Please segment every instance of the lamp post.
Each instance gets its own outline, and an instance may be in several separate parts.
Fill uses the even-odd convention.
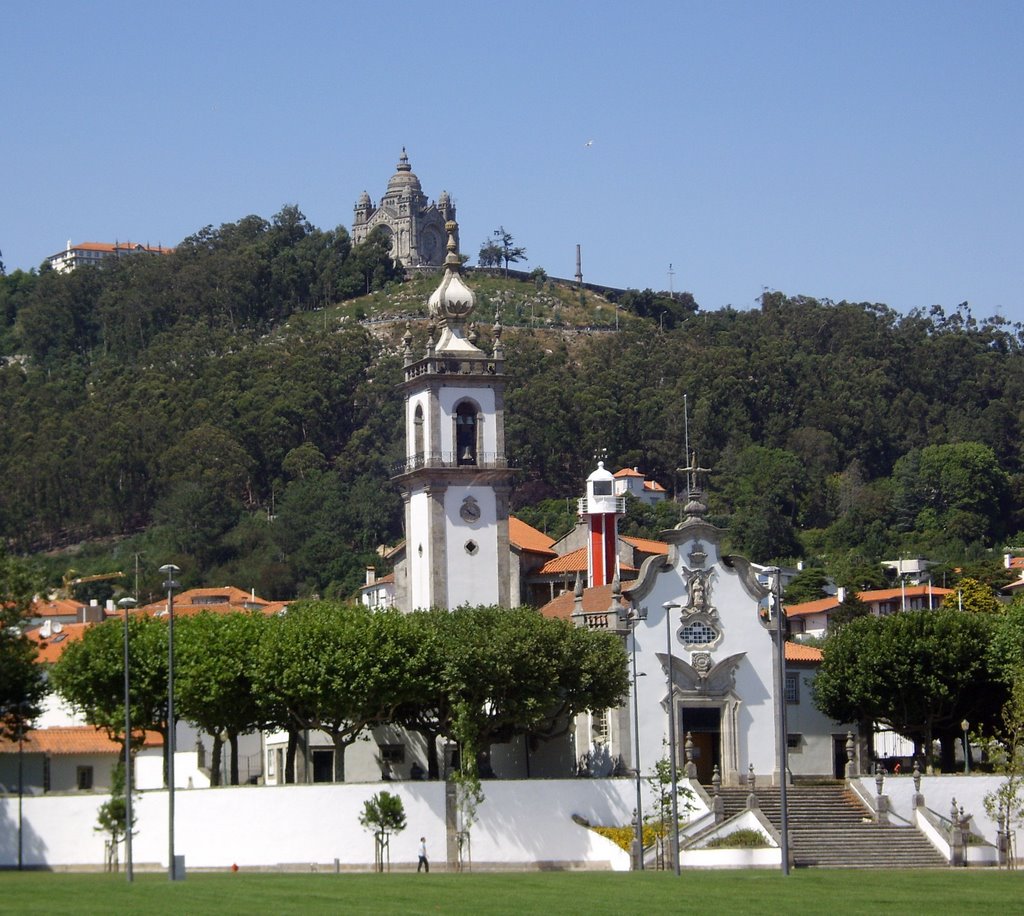
[[[25,726],[24,718],[25,705],[23,701],[19,706],[17,717],[18,739],[18,871],[23,870],[23,795],[24,791],[23,782],[23,750]]]
[[[168,691],[167,714],[167,774],[168,796],[168,876],[171,881],[176,880],[175,867],[174,818],[174,767],[175,737],[173,664],[174,660],[174,624],[173,591],[181,585],[174,579],[181,569],[173,564],[166,564],[158,570],[167,577],[164,586],[167,590],[168,630]]]
[[[667,654],[666,659],[669,713],[669,753],[671,788],[671,825],[673,865],[676,876],[680,875],[677,793],[678,781],[676,759],[677,753],[675,719],[676,714],[673,688],[672,665],[671,611],[680,606],[667,601],[663,606],[665,611],[666,625]]]
[[[644,870],[643,854],[643,827],[639,729],[638,698],[637,693],[638,675],[636,665],[636,644],[635,629],[640,620],[646,620],[646,608],[631,607],[620,614],[620,618],[628,625],[631,637],[632,675],[634,752],[634,761],[636,792],[636,818],[634,844],[634,856],[637,869]]]
[[[966,718],[960,723],[963,734],[964,764],[965,775],[969,775],[970,771],[969,754],[969,745],[968,736],[970,724]]]
[[[771,599],[775,604],[778,681],[777,685],[778,701],[778,752],[780,772],[780,808],[781,870],[783,875],[789,875],[788,799],[787,773],[788,769],[788,733],[785,662],[785,637],[781,588],[781,567],[774,567]]]
[[[137,602],[134,598],[124,597],[117,602],[123,613],[124,702],[125,722],[124,761],[125,783],[125,839],[126,879],[130,884],[133,880],[132,833],[133,819],[132,798],[131,722],[129,664],[129,611],[136,606]]]

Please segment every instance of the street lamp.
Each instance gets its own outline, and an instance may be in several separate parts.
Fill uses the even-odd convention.
[[[632,673],[634,762],[636,789],[636,818],[634,844],[634,857],[638,870],[644,870],[643,853],[643,830],[639,727],[638,702],[637,690],[636,645],[635,629],[639,622],[646,619],[646,608],[630,607],[624,611],[620,609],[619,617],[629,628],[631,637]]]
[[[676,715],[672,673],[671,611],[681,606],[667,601],[663,606],[665,612],[667,648],[666,664],[667,672],[669,715],[669,728],[671,795],[671,814],[672,822],[671,829],[674,870],[677,877],[681,874],[680,868],[677,797],[678,785],[676,758],[676,736],[675,719]]]
[[[788,731],[785,663],[785,644],[784,619],[781,591],[781,567],[774,567],[770,600],[775,604],[778,681],[777,685],[778,701],[778,752],[780,771],[780,786],[781,870],[783,875],[789,875],[788,799],[787,775],[788,771]]]
[[[131,721],[129,675],[129,611],[136,606],[137,600],[128,596],[117,601],[122,611],[123,619],[124,696],[125,726],[124,758],[125,778],[125,838],[126,878],[130,884],[133,880],[132,837],[133,814],[132,809],[132,769],[131,746]]]
[[[969,746],[968,735],[970,724],[966,718],[960,723],[963,733],[964,767],[965,775],[969,775],[970,771],[969,754]]]
[[[169,846],[168,875],[170,881],[176,880],[175,867],[174,820],[174,775],[175,725],[173,699],[174,695],[173,667],[174,655],[174,629],[173,590],[181,586],[174,578],[182,570],[174,564],[166,564],[158,570],[167,577],[164,586],[167,590],[168,632],[168,691],[167,714],[167,774],[168,796],[168,840]]]

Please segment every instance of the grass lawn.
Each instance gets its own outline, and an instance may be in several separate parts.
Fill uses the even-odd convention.
[[[140,874],[131,886],[119,875],[0,872],[0,912],[97,914],[110,912],[197,914],[274,914],[318,912],[428,914],[599,914],[615,912],[731,914],[800,913],[937,913],[953,908],[973,914],[1019,912],[1024,876],[992,869],[950,870],[909,871],[799,870],[786,877],[767,871],[717,871],[687,872],[677,879],[672,873],[613,873],[391,874],[191,874],[182,882],[170,883],[166,875]]]

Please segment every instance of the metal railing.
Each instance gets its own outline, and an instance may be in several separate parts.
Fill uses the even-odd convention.
[[[514,466],[505,456],[495,453],[478,453],[473,460],[468,461],[459,459],[456,452],[425,452],[410,456],[392,466],[390,475],[395,476],[421,469],[450,468],[506,469]]]

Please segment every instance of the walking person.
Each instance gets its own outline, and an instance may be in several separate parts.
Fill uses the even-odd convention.
[[[418,853],[418,863],[417,870],[418,874],[422,870],[429,874],[429,864],[425,841],[425,837],[421,837]]]

